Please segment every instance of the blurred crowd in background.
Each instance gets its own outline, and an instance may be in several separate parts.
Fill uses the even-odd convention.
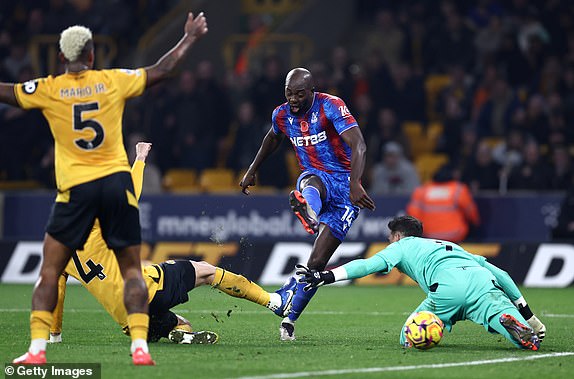
[[[359,123],[368,145],[368,160],[365,182],[373,194],[409,194],[421,183],[433,177],[425,171],[425,163],[433,160],[449,167],[455,178],[468,184],[471,191],[560,190],[570,189],[573,177],[572,160],[574,134],[574,3],[556,0],[394,1],[356,1],[356,30],[323,58],[305,63],[314,75],[316,89],[342,97]],[[124,119],[125,141],[129,151],[138,139],[154,142],[152,162],[160,178],[173,168],[187,168],[199,171],[216,166],[240,172],[248,167],[269,127],[272,109],[284,101],[284,79],[289,67],[277,55],[264,57],[257,72],[233,71],[217,73],[211,60],[203,60],[193,67],[183,67],[181,74],[169,82],[149,89],[143,96],[128,103]],[[120,47],[136,45],[140,35],[173,5],[170,1],[125,2],[121,1],[53,0],[42,2],[20,0],[0,3],[0,81],[22,82],[47,73],[33,71],[26,45],[33,34],[58,33],[70,24],[84,24],[97,33],[112,35]],[[53,153],[49,130],[40,113],[1,106],[0,117],[0,180],[35,180],[53,188]],[[290,148],[286,139],[278,153],[265,163],[259,177],[261,184],[284,189],[293,183],[288,173]],[[420,140],[431,143],[420,147]]]

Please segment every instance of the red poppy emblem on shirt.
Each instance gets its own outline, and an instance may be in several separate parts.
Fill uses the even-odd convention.
[[[300,126],[301,132],[307,132],[309,129],[309,124],[305,121],[301,121]]]

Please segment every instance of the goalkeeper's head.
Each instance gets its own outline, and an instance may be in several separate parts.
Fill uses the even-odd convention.
[[[423,226],[421,222],[414,217],[406,215],[408,216],[403,216],[397,217],[392,220],[388,223],[388,227],[391,232],[389,239],[392,242],[396,242],[402,238],[411,236],[416,237],[422,237],[423,231]]]

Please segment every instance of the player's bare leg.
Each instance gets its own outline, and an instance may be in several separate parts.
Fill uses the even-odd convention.
[[[290,312],[293,293],[285,295],[284,299],[279,293],[268,293],[255,283],[242,276],[215,266],[203,261],[200,262],[190,261],[188,262],[194,266],[195,278],[194,288],[204,285],[209,285],[231,296],[248,300],[268,308],[276,314],[281,316],[285,316]],[[193,331],[189,322],[177,314],[178,323],[168,335],[168,339],[174,343],[183,344],[215,344],[218,340],[218,335],[210,331]]]
[[[289,313],[293,296],[293,292],[283,294],[266,292],[257,284],[249,280],[243,276],[221,268],[212,265],[206,262],[192,262],[196,273],[196,287],[205,284],[209,285],[231,296],[245,299],[263,306],[269,309],[279,316],[285,316]]]
[[[310,268],[320,271],[324,270],[329,260],[342,241],[334,237],[327,225],[321,223],[319,234],[315,242],[310,256],[307,265]],[[303,288],[307,283],[296,283],[296,290],[291,311],[287,317],[283,319],[280,329],[280,336],[281,340],[295,340],[294,327],[295,322],[299,317],[316,292],[316,288],[309,291],[304,291]]]
[[[71,256],[71,250],[48,234],[46,234],[44,239],[43,250],[43,259],[39,277],[34,288],[32,299],[32,310],[30,319],[31,337],[31,343],[28,352],[20,357],[15,359],[12,363],[19,364],[46,364],[46,358],[45,354],[47,342],[49,338],[49,332],[53,317],[52,312],[57,304],[58,296],[58,280]]]
[[[128,315],[128,324],[132,341],[131,350],[133,361],[135,365],[154,365],[155,363],[151,358],[147,343],[147,336],[149,324],[148,305],[148,293],[147,288],[143,279],[140,258],[140,245],[135,245],[116,251],[116,255],[122,276],[124,280],[124,302]]]

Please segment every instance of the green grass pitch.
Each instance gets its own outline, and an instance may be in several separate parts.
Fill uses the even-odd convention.
[[[230,297],[206,287],[191,291],[189,303],[178,307],[176,311],[191,321],[195,330],[213,330],[220,334],[220,342],[215,345],[176,345],[166,341],[150,345],[156,367],[134,367],[128,354],[130,341],[88,292],[79,286],[68,286],[64,319],[63,344],[48,346],[48,361],[53,362],[101,362],[103,378],[228,378],[253,377],[284,378],[310,377],[369,378],[389,377],[398,378],[573,378],[574,355],[556,355],[562,352],[574,352],[574,288],[558,289],[525,289],[524,294],[533,309],[547,326],[548,332],[539,352],[519,351],[500,336],[489,334],[481,327],[468,321],[457,323],[452,333],[446,333],[439,345],[430,351],[405,350],[398,346],[398,332],[407,316],[425,298],[421,289],[409,287],[362,287],[358,286],[322,288],[298,323],[295,342],[280,342],[278,332],[280,319],[258,305]],[[32,287],[28,285],[5,285],[0,285],[0,323],[1,329],[0,356],[3,364],[26,351],[29,341],[28,317]],[[509,360],[493,364],[491,360]]]

